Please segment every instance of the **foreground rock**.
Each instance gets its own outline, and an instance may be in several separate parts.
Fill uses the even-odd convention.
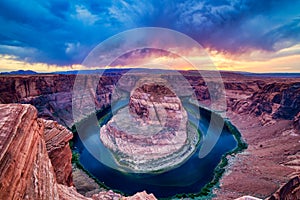
[[[33,106],[12,104],[4,105],[0,104],[1,131],[0,150],[0,199],[59,199],[58,191],[56,179],[54,171],[47,153],[45,142],[43,138],[43,133],[44,125],[41,121],[37,120],[37,111]]]
[[[69,142],[73,136],[72,132],[71,132],[61,125],[54,121],[50,120],[42,120],[45,126],[44,131],[44,137],[46,144],[47,151],[55,172],[57,182],[64,185],[71,186],[73,185],[72,176],[72,166],[71,162],[72,158],[72,154],[71,150],[69,146]]]
[[[100,137],[104,145],[112,151],[116,160],[121,167],[125,167],[136,172],[148,172],[162,170],[166,168],[170,168],[180,163],[192,154],[199,139],[197,131],[187,131],[187,114],[181,103],[180,99],[164,84],[163,80],[142,80],[132,92],[131,91],[129,106],[119,110],[108,123],[101,128],[100,133]]]
[[[74,187],[68,187],[72,182],[69,166],[71,164],[69,155],[70,151],[68,141],[71,137],[70,133],[63,127],[52,121],[44,120],[37,118],[37,111],[32,105],[10,104],[0,104],[0,195],[0,199],[42,199],[88,200],[122,198],[122,196],[111,191],[98,193],[89,198],[78,193]],[[149,195],[144,192],[144,197],[150,199],[155,199],[153,195]],[[51,160],[48,156],[51,155]],[[61,162],[58,162],[59,158]],[[128,197],[129,200],[132,198]]]

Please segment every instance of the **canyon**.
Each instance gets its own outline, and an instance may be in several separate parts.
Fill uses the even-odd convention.
[[[72,94],[75,78],[81,81],[82,85],[94,85],[94,81],[99,85],[91,93],[94,99],[96,109],[100,110],[110,104],[114,88],[123,73],[115,73],[105,74],[99,79],[87,79],[82,75],[20,75],[0,76],[1,141],[0,168],[1,174],[0,199],[103,199],[124,198],[111,191],[100,192],[89,197],[85,197],[77,192],[72,177],[71,152],[67,142],[72,138],[72,133],[65,128],[71,128],[74,123],[72,115]],[[224,115],[237,127],[248,144],[248,150],[228,158],[229,164],[224,176],[220,181],[220,188],[214,189],[215,199],[234,199],[246,195],[250,195],[260,198],[281,199],[297,199],[299,195],[300,145],[300,78],[283,78],[246,76],[241,74],[225,72],[221,74],[223,79],[227,103],[227,109]],[[191,72],[181,72],[192,87],[199,102],[206,106],[210,104],[210,94],[203,79]],[[131,89],[136,83],[136,79],[132,78],[131,80],[119,83]],[[154,199],[154,196],[143,193],[131,198],[144,198]],[[145,122],[150,115],[142,115],[141,123]],[[12,103],[30,104],[35,106],[17,104]],[[85,102],[82,102],[82,107],[86,106]]]

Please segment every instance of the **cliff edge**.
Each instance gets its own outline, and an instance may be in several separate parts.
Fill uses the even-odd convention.
[[[72,154],[68,142],[73,137],[72,133],[65,128],[54,121],[45,120],[37,117],[37,110],[32,105],[24,104],[0,104],[0,199],[37,199],[41,200],[45,199],[86,200],[101,200],[117,198],[130,200],[135,199],[146,199],[153,200],[157,199],[151,194],[150,195],[145,192],[138,193],[131,197],[124,197],[111,191],[103,192],[93,195],[91,199],[78,193],[73,185],[72,176],[72,167],[71,162]]]

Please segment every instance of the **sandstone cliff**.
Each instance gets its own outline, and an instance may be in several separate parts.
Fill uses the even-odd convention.
[[[73,136],[72,132],[71,132],[61,125],[54,121],[50,120],[46,120],[42,119],[45,126],[44,131],[44,138],[46,145],[47,151],[56,175],[56,179],[58,183],[69,186],[73,185],[72,180],[72,166],[71,162],[72,158],[72,154],[71,150],[69,146],[69,142]]]
[[[12,104],[4,105],[0,105],[1,124],[0,175],[0,199],[58,199],[58,191],[55,174],[47,153],[46,146],[43,137],[43,133],[44,125],[41,121],[37,120],[37,114],[36,110],[33,106]]]
[[[69,187],[72,183],[71,168],[71,153],[68,142],[73,136],[68,130],[55,122],[37,118],[37,111],[32,105],[10,104],[0,104],[0,199],[37,199],[41,200],[45,199],[86,200],[106,200],[123,198],[128,200],[135,199],[144,199],[155,200],[155,197],[144,192],[130,197],[124,197],[111,191],[97,193],[91,198],[85,197],[78,193],[73,186]]]
[[[250,114],[260,118],[263,124],[275,123],[276,119],[293,120],[300,111],[300,82],[291,82],[281,82],[269,83],[265,85],[257,90],[249,97],[245,99],[240,99],[233,103],[231,107],[232,111],[236,112],[240,114]]]
[[[101,80],[96,76],[87,80],[85,76],[65,75],[34,75],[24,76],[18,75],[16,76],[0,76],[0,103],[22,103],[35,105],[38,111],[38,117],[57,121],[58,123],[67,127],[71,127],[73,124],[72,109],[72,94],[75,77],[81,86],[93,86],[98,84],[98,88],[92,88],[96,91],[93,95],[95,100],[95,104],[98,110],[109,103],[112,90],[111,86],[119,79],[118,75],[108,76],[102,77]],[[83,106],[87,105],[83,102],[82,102]]]

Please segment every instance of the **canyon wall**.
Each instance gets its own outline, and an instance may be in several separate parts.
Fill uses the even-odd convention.
[[[72,107],[72,92],[75,79],[80,83],[80,85],[92,88],[95,92],[91,92],[95,101],[96,108],[98,109],[109,104],[112,90],[112,85],[118,80],[118,76],[112,76],[102,77],[100,81],[97,76],[87,79],[83,76],[67,75],[33,75],[31,76],[0,76],[0,103],[21,103],[34,105],[38,111],[38,117],[45,119],[53,120],[64,126],[69,127],[73,126]],[[82,102],[83,106],[87,105],[83,102]],[[94,85],[97,88],[93,88]]]
[[[72,175],[72,166],[71,162],[72,158],[72,153],[69,145],[69,141],[73,138],[73,133],[68,130],[64,127],[56,122],[51,120],[40,119],[44,124],[44,139],[46,143],[46,148],[53,167],[54,167],[54,171],[56,175],[56,181],[61,184],[69,186],[73,186]]]
[[[254,91],[252,95],[245,99],[238,99],[230,106],[232,110],[237,113],[250,114],[260,118],[263,124],[274,123],[278,119],[291,120],[295,119],[296,121],[296,117],[300,112],[300,82],[296,81],[290,82],[275,82],[266,84],[259,89]],[[299,128],[295,123],[295,128]]]
[[[73,126],[72,105],[72,95],[75,78],[78,85],[91,89],[90,94],[94,100],[95,108],[99,109],[110,104],[112,94],[116,84],[122,89],[127,90],[134,87],[139,77],[128,76],[126,80],[120,79],[121,74],[116,73],[107,75],[100,77],[91,75],[88,79],[84,76],[80,75],[43,75],[13,76],[0,76],[0,103],[25,103],[34,105],[38,110],[38,117],[53,120],[64,126],[69,127]],[[291,120],[296,117],[300,110],[300,83],[298,79],[287,81],[285,79],[259,78],[247,77],[240,75],[232,75],[232,73],[222,73],[223,80],[226,93],[227,104],[228,110],[238,114],[250,114],[260,118],[263,124],[273,123],[278,119],[284,119]],[[201,77],[189,75],[186,71],[184,75],[193,89],[197,99],[201,102],[205,102],[205,105],[209,105],[210,96],[207,85]],[[88,103],[83,101],[78,109],[88,106]],[[209,91],[219,93],[220,88],[216,82],[216,90]],[[176,77],[171,77],[165,76],[166,80],[171,79],[177,80]],[[178,85],[183,80],[179,79]],[[98,84],[97,88],[92,88],[97,85]],[[296,128],[300,126],[295,125]]]
[[[114,191],[101,192],[92,196],[92,198],[85,197],[78,193],[73,186],[72,178],[71,153],[68,142],[74,136],[67,129],[53,121],[44,120],[37,117],[37,111],[32,105],[16,104],[0,104],[0,199],[37,199],[41,200],[45,199],[86,200],[109,200],[114,198],[131,200],[140,198],[143,199],[156,200],[152,194],[149,195],[145,192],[139,193],[131,197],[123,197],[119,194],[112,192]]]

